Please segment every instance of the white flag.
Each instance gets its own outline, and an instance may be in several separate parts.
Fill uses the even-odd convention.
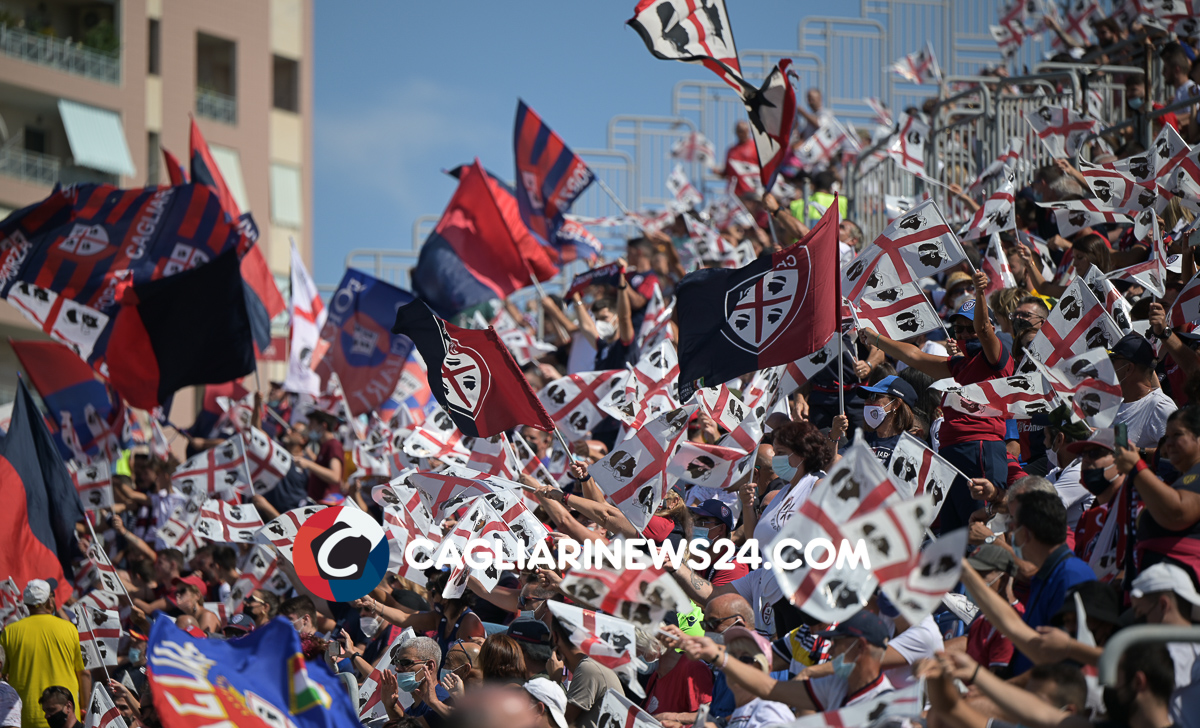
[[[287,374],[284,383],[284,390],[318,396],[322,394],[320,387],[320,377],[314,370],[315,363],[319,360],[318,347],[328,345],[321,342],[320,335],[326,316],[326,310],[315,283],[309,274],[293,240],[291,248],[291,333]]]

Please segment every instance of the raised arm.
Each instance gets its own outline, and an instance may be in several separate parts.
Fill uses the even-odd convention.
[[[1117,467],[1121,473],[1128,474],[1136,470],[1132,477],[1133,482],[1143,502],[1144,507],[1159,525],[1168,530],[1179,531],[1189,528],[1200,521],[1200,493],[1173,488],[1155,475],[1152,469],[1144,465],[1138,468],[1138,463],[1142,462],[1137,449],[1119,447],[1115,449]]]
[[[682,641],[682,649],[693,659],[702,659],[723,671],[731,685],[736,684],[756,697],[787,704],[795,710],[809,712],[815,711],[817,707],[811,700],[806,687],[806,681],[798,680],[781,682],[776,680],[756,666],[745,664],[735,659],[729,659],[725,647],[717,644],[707,637],[688,637]]]
[[[1167,326],[1166,309],[1159,303],[1150,304],[1149,322],[1152,332],[1163,344],[1167,352],[1185,374],[1192,374],[1200,371],[1200,355],[1183,343],[1180,337],[1174,334],[1172,328]]]
[[[911,344],[895,341],[876,332],[871,327],[862,329],[869,345],[874,346],[885,354],[894,358],[932,377],[937,380],[949,378],[953,376],[949,368],[947,357],[932,355]]]
[[[994,367],[999,366],[1004,355],[1003,346],[995,331],[990,319],[986,293],[989,280],[987,275],[981,271],[977,271],[974,276],[975,294],[976,302],[973,321],[975,332],[982,345],[982,350],[990,364]]]
[[[1046,702],[1029,691],[1005,681],[981,666],[964,652],[940,653],[939,658],[948,659],[953,666],[951,675],[969,684],[973,684],[999,707],[1015,718],[1015,722],[1031,728],[1089,728],[1091,724],[1085,717],[1073,715]]]

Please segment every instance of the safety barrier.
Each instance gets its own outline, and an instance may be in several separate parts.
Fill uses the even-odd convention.
[[[1118,669],[1121,657],[1132,645],[1150,643],[1183,642],[1200,642],[1200,626],[1189,627],[1165,625],[1135,625],[1117,631],[1108,639],[1098,664],[1098,679],[1101,686],[1113,687],[1117,685]]]

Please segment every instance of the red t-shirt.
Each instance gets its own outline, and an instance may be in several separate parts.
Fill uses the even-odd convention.
[[[650,676],[646,689],[647,696],[644,704],[646,711],[653,715],[665,712],[689,713],[697,711],[700,705],[711,702],[713,687],[712,670],[704,663],[681,655],[679,662],[665,675],[660,675],[657,671]]]
[[[335,460],[342,461],[344,456],[344,450],[341,442],[335,438],[322,442],[315,461],[320,466],[327,467]],[[307,490],[310,498],[319,502],[327,495],[331,493],[340,493],[340,487],[336,484],[329,483],[319,478],[315,474],[309,473]]]
[[[733,568],[721,570],[714,567],[710,568],[707,578],[713,586],[717,586],[731,583],[735,580],[749,574],[750,570],[748,565],[735,560],[730,563]]]
[[[675,524],[672,520],[659,516],[652,516],[643,532],[643,536],[648,539],[660,544],[666,541],[674,529]]]
[[[1006,637],[989,622],[982,612],[971,624],[968,630],[967,654],[980,664],[989,667],[1005,666],[1009,664],[1014,654],[1014,647],[1010,640]],[[1024,607],[1018,602],[1014,606],[1019,613],[1023,613]]]
[[[963,442],[986,441],[1003,441],[1006,433],[1006,419],[995,417],[976,417],[948,407],[943,410],[943,422],[939,434],[939,444],[944,445],[955,445]],[[973,384],[997,378],[1011,376],[1014,372],[1014,364],[1007,346],[1002,343],[1002,352],[999,366],[992,366],[983,351],[971,357],[960,356],[948,358],[948,366],[955,380],[961,385]]]

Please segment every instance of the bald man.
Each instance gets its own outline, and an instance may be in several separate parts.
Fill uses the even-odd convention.
[[[445,728],[536,728],[540,723],[540,717],[535,710],[527,693],[519,687],[486,686],[476,690],[466,692],[455,704],[455,709],[444,723]]]

